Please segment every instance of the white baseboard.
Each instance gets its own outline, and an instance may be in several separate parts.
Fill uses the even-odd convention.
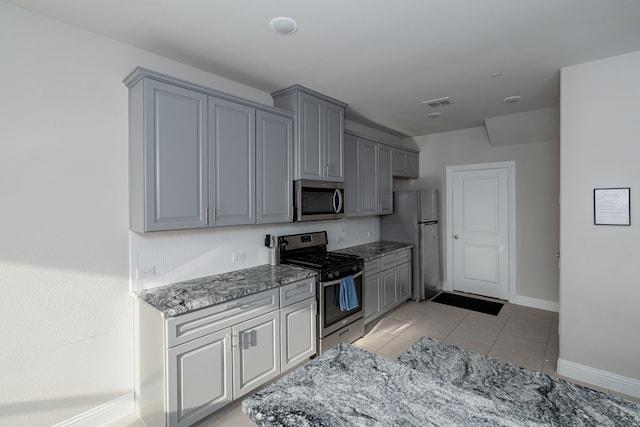
[[[559,312],[559,302],[557,302],[540,299],[528,297],[516,295],[515,304],[534,308],[556,312]]]
[[[134,394],[132,392],[99,406],[54,425],[51,427],[98,427],[133,412],[134,408]]]
[[[557,365],[557,374],[609,389],[630,396],[640,398],[640,380],[622,376],[621,375],[579,364],[558,358]]]

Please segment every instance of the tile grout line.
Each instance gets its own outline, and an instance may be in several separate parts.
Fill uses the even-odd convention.
[[[502,334],[507,324],[510,320],[515,310],[516,309],[512,309],[499,332],[486,355],[487,356],[489,357],[489,355],[495,346],[498,340]]]

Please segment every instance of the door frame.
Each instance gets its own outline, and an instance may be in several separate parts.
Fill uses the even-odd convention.
[[[515,302],[516,298],[516,190],[516,161],[503,161],[498,162],[450,166],[446,166],[446,242],[447,248],[446,255],[446,262],[447,280],[443,289],[450,291],[454,291],[453,278],[453,201],[453,176],[456,172],[480,170],[503,168],[508,169],[508,202],[509,216],[508,221],[509,237],[508,266],[509,270],[508,277],[509,282],[508,287],[509,302]]]

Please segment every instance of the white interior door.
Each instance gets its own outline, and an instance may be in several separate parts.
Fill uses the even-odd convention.
[[[510,193],[509,184],[511,171],[509,167],[490,167],[485,168],[474,168],[452,171],[451,215],[450,240],[452,260],[453,288],[455,290],[503,299],[509,299],[510,283]]]

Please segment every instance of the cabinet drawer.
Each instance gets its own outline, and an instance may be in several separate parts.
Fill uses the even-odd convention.
[[[366,277],[377,273],[382,270],[381,269],[381,265],[380,258],[379,258],[374,259],[369,261],[366,261],[364,265],[364,276]]]
[[[299,281],[280,287],[280,306],[284,307],[311,297],[315,297],[316,291],[316,278],[311,278]]]
[[[407,249],[400,252],[395,253],[385,256],[381,258],[381,263],[382,265],[380,269],[385,270],[407,262],[411,261],[411,250]]]
[[[279,308],[279,294],[278,289],[273,289],[233,300],[198,311],[173,318],[166,319],[166,340],[168,348],[178,345],[255,317]]]

